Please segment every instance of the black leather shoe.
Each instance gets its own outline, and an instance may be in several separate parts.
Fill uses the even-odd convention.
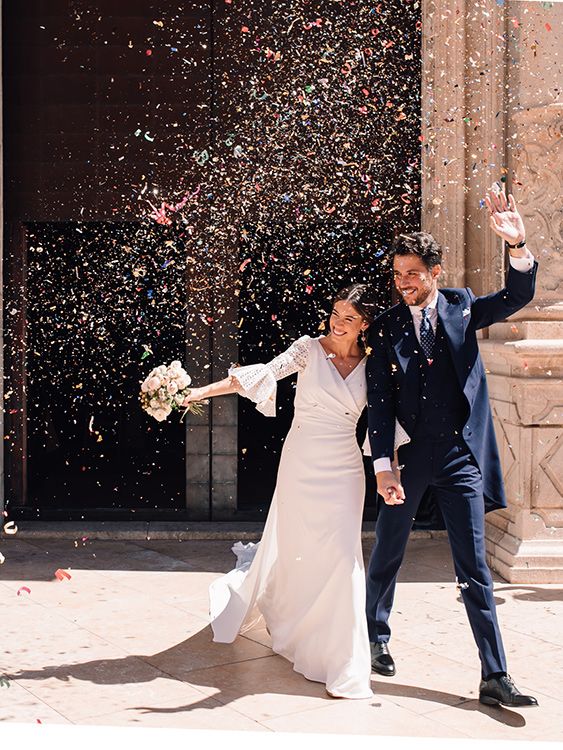
[[[488,680],[481,680],[479,688],[479,701],[484,704],[489,705],[501,705],[511,707],[538,706],[538,702],[535,697],[521,694],[508,674],[497,677],[493,677]]]
[[[391,655],[390,655],[387,643],[370,643],[372,670],[383,676],[394,676],[396,671],[394,661]]]

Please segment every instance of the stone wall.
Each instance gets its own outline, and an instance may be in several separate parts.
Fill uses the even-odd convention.
[[[509,508],[488,515],[487,538],[490,566],[511,582],[563,582],[563,258],[561,254],[562,199],[561,104],[556,101],[562,78],[559,54],[563,4],[535,2],[461,2],[451,6],[427,0],[423,11],[426,39],[423,56],[423,226],[440,240],[446,249],[444,285],[468,284],[479,294],[501,287],[507,262],[502,245],[490,230],[481,201],[487,187],[500,178],[515,195],[525,220],[529,245],[540,264],[535,302],[509,320],[484,332],[481,349],[487,371],[496,431],[502,458]]]

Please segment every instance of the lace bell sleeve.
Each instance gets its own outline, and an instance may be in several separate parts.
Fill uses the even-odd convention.
[[[277,381],[296,372],[302,372],[307,364],[312,339],[308,336],[304,336],[297,340],[284,352],[266,364],[259,364],[230,368],[228,374],[236,380],[239,386],[238,393],[256,403],[257,410],[266,416],[276,416]]]
[[[398,420],[395,420],[395,426],[394,449],[395,451],[401,446],[410,442],[411,438],[401,425]],[[366,434],[364,442],[362,446],[362,453],[366,456],[371,456],[371,451],[368,432],[366,429]]]

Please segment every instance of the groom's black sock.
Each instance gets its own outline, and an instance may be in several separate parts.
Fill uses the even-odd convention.
[[[497,672],[489,674],[488,676],[483,678],[486,682],[494,678],[499,678],[508,674],[502,670],[501,672]]]

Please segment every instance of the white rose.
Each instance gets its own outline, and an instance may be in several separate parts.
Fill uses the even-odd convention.
[[[160,365],[160,366],[156,368],[156,372],[160,375],[162,375],[166,372],[166,368],[167,369],[165,365]]]
[[[173,395],[177,393],[178,389],[178,387],[175,381],[171,381],[167,386],[167,390],[168,394]]]
[[[160,409],[162,405],[161,401],[157,398],[152,398],[150,401],[149,406],[151,409],[156,410]]]
[[[178,386],[179,390],[187,387],[192,383],[191,378],[188,374],[184,372],[176,378],[176,382]]]
[[[154,411],[152,415],[156,420],[160,422],[166,420],[166,419],[168,415],[170,413],[163,409],[158,409]]]
[[[148,379],[147,386],[149,391],[155,391],[159,389],[161,385],[161,381],[160,377],[156,376],[153,376]]]
[[[144,393],[145,393],[150,390],[149,387],[148,382],[149,384],[149,378],[148,378],[142,383],[141,387],[141,391]]]

